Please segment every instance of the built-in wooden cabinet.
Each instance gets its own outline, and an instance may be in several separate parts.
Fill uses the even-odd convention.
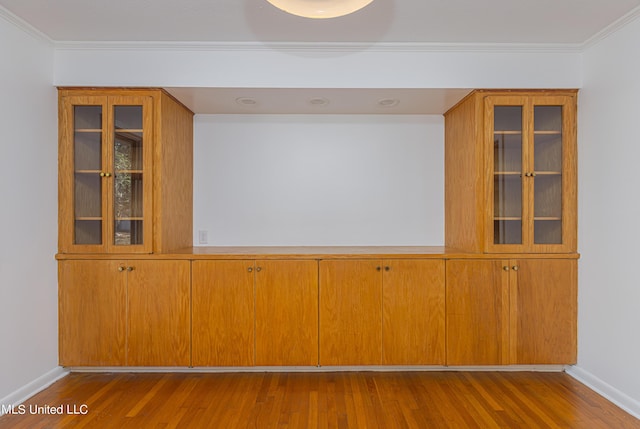
[[[314,366],[318,364],[318,262],[311,260],[222,260],[218,261],[193,261],[193,366]]]
[[[380,260],[369,259],[365,260],[324,260],[320,262],[320,365],[368,365],[377,364],[394,365],[445,364],[445,293],[444,260],[405,259]]]
[[[62,366],[187,366],[190,362],[190,263],[186,261],[132,260],[67,260],[59,262],[59,361]]]
[[[577,263],[575,259],[528,259],[482,260],[467,259],[447,261],[446,275],[447,281],[446,301],[447,311],[447,365],[566,364],[576,363],[576,351]]]
[[[576,91],[511,91],[507,92],[475,91],[445,114],[445,245],[474,252],[503,253],[571,253],[576,251],[577,174],[576,167]]]
[[[64,366],[233,366],[460,365],[524,365],[569,364],[576,362],[577,233],[576,228],[576,90],[475,90],[445,114],[445,247],[255,248],[192,248],[193,114],[161,89],[60,88],[59,95],[59,321],[60,364]]]
[[[161,90],[93,89],[60,89],[59,95],[59,253],[148,253],[165,251],[192,245],[192,113]]]

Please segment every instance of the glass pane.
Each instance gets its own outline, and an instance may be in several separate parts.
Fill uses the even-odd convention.
[[[127,171],[132,170],[141,171],[143,167],[142,150],[142,132],[118,132],[115,134],[114,161],[116,171]]]
[[[534,244],[562,244],[562,167],[563,163],[562,154],[562,106],[534,106],[534,170],[535,175],[534,186]]]
[[[102,170],[102,106],[74,106],[74,220],[74,244],[102,244],[102,180],[99,174]]]
[[[75,220],[75,244],[96,245],[102,244],[102,220]]]
[[[100,131],[102,128],[102,106],[74,106],[74,130],[87,130]]]
[[[522,106],[494,106],[494,209],[493,213],[494,219],[494,244],[522,244],[522,170],[523,144],[522,131],[523,127]]]
[[[115,220],[115,245],[134,245],[143,244],[143,220],[134,220],[128,219],[126,220]]]
[[[116,233],[115,244],[127,245],[130,244],[142,244],[143,198],[143,175],[140,173],[117,173],[115,179],[114,205],[115,217],[115,227]]]
[[[102,132],[80,132],[76,131],[74,135],[74,155],[75,171],[85,171],[90,170],[96,172],[100,172],[102,167],[102,159],[101,146]]]
[[[142,106],[114,106],[115,130],[121,129],[130,130],[142,130],[143,125],[142,114]]]
[[[114,106],[114,118],[115,122],[114,135],[114,228],[115,234],[114,241],[115,245],[136,245],[143,244],[143,118],[143,106]]]

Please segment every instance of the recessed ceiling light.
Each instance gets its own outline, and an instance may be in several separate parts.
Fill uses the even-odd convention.
[[[258,104],[257,100],[253,98],[247,97],[239,97],[235,100],[237,104],[245,106],[253,106]]]
[[[329,104],[329,100],[325,98],[311,98],[313,99],[309,99],[309,104],[313,105],[314,106],[323,106]]]
[[[378,106],[388,108],[397,106],[399,103],[399,99],[386,98],[378,101]]]

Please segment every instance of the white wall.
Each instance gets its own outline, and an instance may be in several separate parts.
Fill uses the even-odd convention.
[[[640,18],[584,52],[584,85],[579,95],[579,248],[582,255],[579,276],[579,341],[578,368],[605,392],[610,387],[626,396],[626,406],[640,416],[640,296],[640,285],[638,273],[638,246],[640,242],[640,177],[639,173],[640,147],[640,56],[637,51],[640,44]]]
[[[197,230],[208,230],[209,245],[443,245],[444,200],[443,193],[443,157],[444,125],[443,116],[365,115],[197,115],[195,119],[194,142],[194,243],[198,243]]]
[[[150,44],[140,43],[95,45],[97,44],[58,44],[56,55],[54,81],[57,85],[154,86],[301,88],[578,88],[581,84],[581,54],[573,50],[505,47],[474,50],[453,46],[449,48],[423,46],[385,45],[334,47],[329,46],[293,47],[258,44]]]
[[[0,216],[0,326],[3,330],[0,345],[0,403],[12,393],[39,377],[57,367],[57,282],[55,256],[57,245],[57,119],[56,90],[52,85],[53,63],[53,46],[13,25],[0,12],[0,95],[0,197],[2,204]]]

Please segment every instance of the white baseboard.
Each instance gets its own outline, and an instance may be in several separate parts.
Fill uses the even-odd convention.
[[[496,371],[509,372],[518,371],[541,372],[561,372],[565,370],[564,365],[515,365],[493,366],[402,366],[369,365],[365,366],[266,366],[244,367],[68,367],[69,372],[86,372],[143,373],[171,372],[190,373],[242,373],[265,372],[353,372],[359,371],[368,372],[405,372],[428,371]]]
[[[567,374],[584,384],[619,407],[635,417],[640,419],[640,402],[634,399],[585,370],[577,366],[569,366],[564,370]]]
[[[69,374],[68,370],[62,367],[58,366],[5,397],[0,399],[0,404],[5,406],[5,408],[19,405],[29,398],[33,396],[48,387],[55,382]],[[0,408],[0,416],[4,414],[1,406]]]

